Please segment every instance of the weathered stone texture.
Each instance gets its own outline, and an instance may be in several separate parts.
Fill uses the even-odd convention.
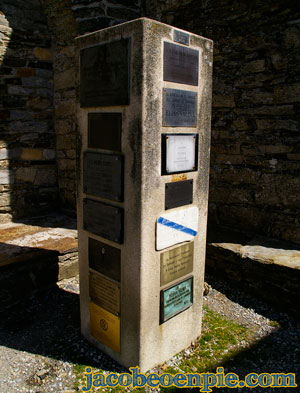
[[[9,185],[9,190],[0,190],[0,210],[1,222],[26,215],[37,214],[51,208],[57,199],[56,179],[49,181],[45,172],[45,165],[55,165],[55,136],[53,128],[53,107],[52,58],[51,41],[44,13],[38,0],[5,0],[1,2],[0,23],[0,66],[1,80],[0,84],[1,92],[0,115],[1,119],[0,172],[0,184]],[[36,179],[43,179],[43,189],[40,188],[40,182]],[[11,215],[6,214],[10,211]]]
[[[300,107],[300,12],[297,2],[268,1],[246,2],[224,0],[210,1],[172,1],[148,0],[148,15],[179,27],[210,38],[214,40],[214,68],[210,200],[209,224],[228,226],[244,231],[250,231],[295,242],[300,242],[299,201]]]

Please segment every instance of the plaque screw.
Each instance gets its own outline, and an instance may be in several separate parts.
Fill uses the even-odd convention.
[[[101,251],[101,252],[104,256],[105,252],[105,248],[103,247]]]

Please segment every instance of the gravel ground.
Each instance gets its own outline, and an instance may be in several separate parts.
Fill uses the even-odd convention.
[[[5,315],[1,315],[0,340],[0,393],[74,393],[78,391],[74,388],[75,378],[74,364],[85,364],[108,371],[125,372],[123,368],[86,342],[80,335],[79,314],[78,277],[60,282],[58,286],[36,296],[32,299],[24,301]],[[276,310],[264,303],[250,297],[238,290],[212,276],[207,276],[206,280],[210,285],[210,290],[203,302],[216,312],[252,330],[250,344],[240,343],[243,350],[240,355],[223,365],[226,371],[235,372],[241,377],[250,372],[293,372],[300,376],[300,323],[290,315]],[[171,366],[180,359],[180,354],[166,363]],[[274,389],[252,389],[252,391],[274,392]],[[276,392],[288,390],[276,388]],[[248,389],[236,389],[245,393]],[[158,366],[154,371],[163,371]],[[294,388],[290,391],[296,392],[298,388]],[[186,354],[190,353],[191,349],[187,349]],[[152,388],[151,392],[160,391]],[[223,389],[217,389],[218,393]]]

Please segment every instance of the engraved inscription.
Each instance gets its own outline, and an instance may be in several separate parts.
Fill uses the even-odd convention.
[[[185,310],[193,304],[193,277],[190,278],[179,283],[171,287],[161,291],[161,322],[164,322],[170,318]]]
[[[120,285],[96,273],[90,271],[89,280],[89,291],[91,299],[100,306],[118,316],[120,312]]]
[[[91,238],[89,238],[89,267],[116,281],[120,282],[121,276],[121,250],[99,241]]]
[[[88,199],[83,199],[83,217],[84,229],[94,234],[121,244],[123,241],[123,209],[121,208],[115,207]]]
[[[160,257],[160,285],[162,286],[183,276],[192,272],[193,268],[194,246],[194,242],[190,242],[174,249],[167,251],[162,253]]]
[[[85,152],[83,160],[83,182],[84,192],[88,194],[116,201],[123,201],[123,157],[119,155],[100,153]]]
[[[174,30],[174,41],[182,44],[189,45],[190,43],[190,38],[189,34],[182,32],[183,31]]]
[[[177,44],[173,44],[168,42],[164,42],[164,80],[167,81],[196,86],[198,85],[199,59],[199,51],[194,49],[181,46]]]
[[[81,50],[80,65],[80,103],[82,107],[96,106],[125,105],[129,104],[129,39],[123,39],[118,41],[108,43],[87,48]]]
[[[179,127],[180,126],[193,127],[197,127],[197,93],[189,91],[175,89],[163,88],[163,126]]]

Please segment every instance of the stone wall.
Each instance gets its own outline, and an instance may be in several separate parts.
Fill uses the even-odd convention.
[[[214,40],[214,68],[212,136],[210,186],[210,206],[209,223],[257,233],[300,243],[300,221],[299,217],[300,199],[300,130],[299,126],[300,114],[300,11],[298,1],[263,0],[259,1],[209,0],[201,1],[195,0],[175,1],[148,0],[148,14],[165,22],[210,38]]]
[[[48,31],[45,17],[38,0],[5,0],[1,2],[0,17],[0,66],[1,80],[0,84],[1,92],[0,115],[1,122],[0,135],[0,223],[26,215],[37,214],[49,209],[54,205],[57,197],[55,153],[55,135],[53,129],[53,111],[51,38]]]

